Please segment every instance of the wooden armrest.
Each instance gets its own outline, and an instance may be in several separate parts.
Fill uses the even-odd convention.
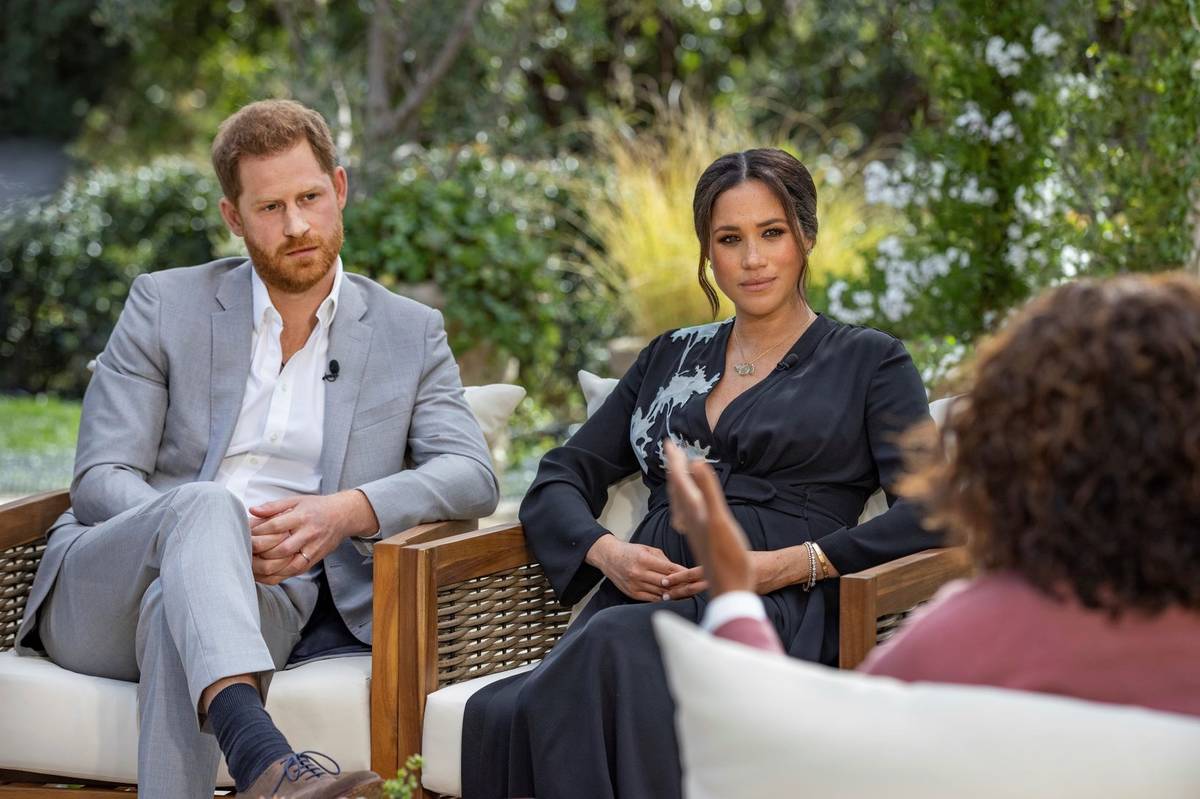
[[[860,572],[843,575],[840,579],[840,639],[839,668],[855,669],[876,644],[877,619],[881,616],[906,611],[931,597],[941,585],[953,579],[968,576],[971,572],[970,558],[964,546],[922,551]]]
[[[0,551],[30,543],[44,536],[50,526],[70,505],[69,491],[58,490],[37,494],[13,501],[0,506]]]
[[[425,697],[438,687],[438,591],[441,587],[527,565],[533,562],[520,523],[512,523],[435,538],[415,533],[406,540],[387,539],[376,544],[374,561],[373,654],[371,692],[372,746],[372,769],[381,774],[393,774],[407,757],[421,748]]]
[[[446,520],[417,525],[387,538],[376,542],[375,546],[404,546],[409,544],[433,541],[476,530],[478,526],[478,520]]]

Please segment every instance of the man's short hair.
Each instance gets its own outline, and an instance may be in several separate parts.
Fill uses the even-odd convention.
[[[242,190],[239,171],[239,161],[244,156],[270,156],[289,150],[303,138],[307,140],[321,168],[327,173],[332,174],[337,165],[336,151],[330,131],[323,117],[317,112],[295,101],[274,99],[255,102],[245,106],[226,119],[220,126],[212,145],[212,163],[225,196],[232,202],[236,202]]]

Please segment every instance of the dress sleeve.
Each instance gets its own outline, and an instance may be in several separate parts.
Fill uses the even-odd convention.
[[[519,515],[528,543],[544,570],[560,602],[569,606],[580,600],[604,575],[583,560],[596,539],[609,532],[596,521],[608,500],[608,486],[639,470],[640,466],[630,442],[630,424],[636,401],[656,340],[645,348],[602,405],[565,444],[550,451],[542,459],[536,476],[520,507]]]
[[[903,469],[902,451],[897,438],[915,422],[929,418],[925,391],[918,372],[903,345],[894,339],[891,346],[872,377],[866,400],[866,424],[869,446],[890,507],[887,511],[858,526],[838,529],[816,541],[839,573],[844,574],[860,571],[921,550],[942,545],[942,535],[923,529],[916,506],[911,501],[897,498],[892,489]]]

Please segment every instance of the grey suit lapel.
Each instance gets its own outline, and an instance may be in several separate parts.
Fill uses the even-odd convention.
[[[321,494],[329,494],[338,490],[351,426],[362,383],[372,335],[372,327],[360,321],[367,309],[359,288],[349,280],[344,279],[341,287],[336,315],[331,327],[328,356],[331,360],[337,360],[340,368],[338,378],[326,384],[323,443],[321,458]]]
[[[239,415],[247,378],[251,366],[252,314],[251,264],[249,259],[222,278],[218,288],[217,299],[223,309],[212,313],[211,391],[210,396],[210,432],[209,445],[200,476],[201,481],[214,479],[230,442]]]

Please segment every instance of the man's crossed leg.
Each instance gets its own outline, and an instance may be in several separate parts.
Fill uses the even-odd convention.
[[[77,672],[139,682],[139,796],[211,798],[220,754],[223,750],[240,794],[305,796],[309,787],[318,796],[371,796],[380,780],[369,772],[334,776],[304,756],[296,756],[261,704],[272,672],[285,664],[317,599],[317,584],[303,575],[275,586],[256,583],[252,576],[250,534],[244,507],[229,491],[212,483],[193,483],[176,488],[88,530],[68,551],[52,593],[40,611],[39,634],[49,655],[58,664]]]

